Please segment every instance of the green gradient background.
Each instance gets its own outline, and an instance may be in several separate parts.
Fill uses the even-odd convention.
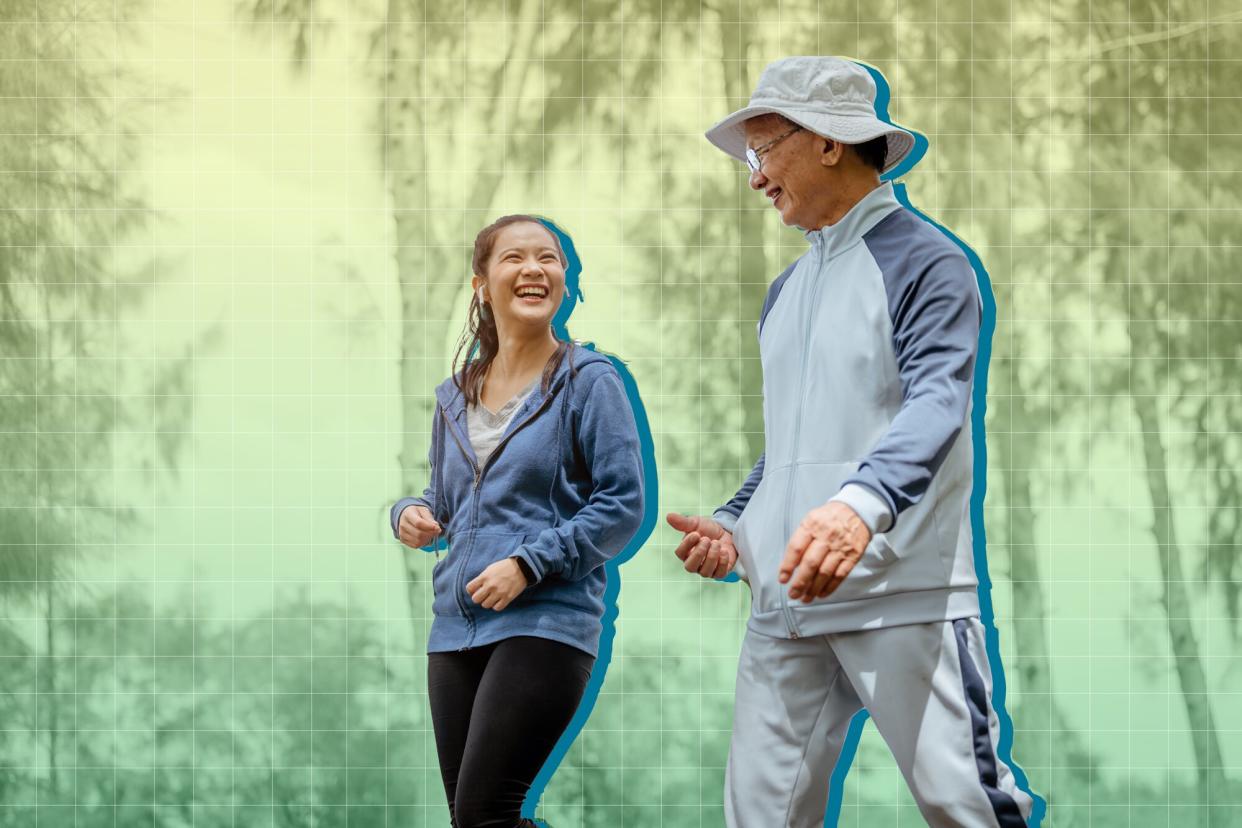
[[[997,308],[988,408],[987,546],[1017,759],[1050,808],[1045,826],[1232,825],[1242,807],[1242,672],[1238,642],[1239,303],[1242,17],[1229,2],[1019,2],[892,0],[804,3],[576,2],[55,2],[3,2],[0,275],[4,289],[0,606],[0,826],[446,826],[424,692],[431,559],[399,548],[387,531],[386,505],[423,484],[430,402],[465,314],[470,240],[488,219],[512,211],[544,213],[573,236],[585,268],[571,333],[627,360],[652,420],[662,511],[707,512],[730,495],[763,446],[755,321],[767,283],[805,246],[701,132],[745,100],[763,64],[787,54],[843,54],[871,62],[890,80],[892,118],[927,135],[931,148],[905,182],[912,202],[972,245],[990,272]],[[734,671],[749,600],[744,585],[705,583],[680,571],[664,524],[624,568],[615,654],[593,715],[546,791],[539,814],[556,826],[719,826]],[[841,826],[922,824],[884,745],[869,725],[845,788]]]

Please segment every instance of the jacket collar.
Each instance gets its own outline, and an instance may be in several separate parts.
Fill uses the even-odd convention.
[[[807,238],[816,248],[821,250],[824,258],[829,258],[843,251],[854,243],[900,205],[894,194],[891,182],[886,181],[861,199],[836,223],[817,230],[804,231]]]

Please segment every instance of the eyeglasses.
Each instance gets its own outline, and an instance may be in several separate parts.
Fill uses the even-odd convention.
[[[793,134],[803,129],[803,127],[795,125],[794,127],[776,138],[757,148],[747,148],[745,154],[746,158],[746,162],[752,174],[760,171],[765,156],[778,144]]]

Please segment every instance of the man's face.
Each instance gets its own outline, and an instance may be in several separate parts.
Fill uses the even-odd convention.
[[[744,124],[748,148],[760,150],[760,171],[751,173],[749,183],[752,189],[761,190],[780,214],[784,224],[816,230],[820,210],[814,202],[814,196],[823,186],[822,177],[823,167],[818,162],[817,142],[822,140],[808,130],[801,129],[780,141],[765,152],[761,148],[779,138],[795,126],[777,115],[764,115],[747,120]]]

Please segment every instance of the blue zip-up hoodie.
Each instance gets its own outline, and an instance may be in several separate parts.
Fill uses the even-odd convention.
[[[480,469],[468,436],[465,399],[450,377],[437,387],[430,454],[431,480],[422,497],[405,497],[392,506],[390,518],[395,537],[400,513],[414,503],[427,507],[444,530],[450,551],[433,568],[434,617],[427,652],[462,650],[517,636],[533,636],[558,641],[596,655],[602,626],[605,564],[627,545],[643,521],[643,474],[638,433],[631,406],[617,370],[606,357],[577,345],[569,349],[545,393],[540,385],[518,409],[488,461]],[[528,566],[535,580],[500,613],[475,605],[464,587],[489,565],[516,555]]]

